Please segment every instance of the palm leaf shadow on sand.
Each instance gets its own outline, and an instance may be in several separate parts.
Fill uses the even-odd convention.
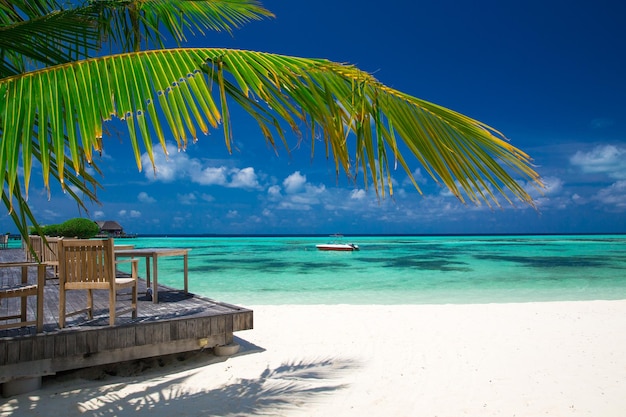
[[[154,383],[145,390],[125,395],[119,391],[125,387],[141,383],[144,378],[136,376],[131,378],[119,377],[100,386],[87,385],[77,389],[55,394],[69,400],[78,407],[68,411],[68,416],[75,415],[101,417],[105,416],[152,415],[156,412],[160,415],[235,416],[277,415],[282,410],[304,407],[321,395],[332,395],[348,386],[337,381],[344,374],[358,368],[359,364],[353,360],[341,358],[325,358],[309,360],[298,360],[283,363],[275,368],[267,368],[256,378],[238,378],[232,382],[213,389],[203,389],[197,386],[187,390],[186,380],[196,377],[197,372],[187,373],[177,378],[164,379],[171,370],[164,369],[151,373],[149,377]],[[225,358],[212,357],[202,363],[198,363],[182,366],[190,370],[229,360]],[[31,403],[21,405],[29,408],[31,412],[36,409],[45,409],[45,403],[54,398],[43,399],[39,405]],[[244,343],[243,353],[230,358],[235,361],[237,356],[256,353],[248,350],[257,346]],[[14,412],[19,413],[20,406],[15,404]],[[258,347],[257,353],[264,350]],[[174,372],[180,372],[180,368]]]
[[[279,410],[306,406],[306,403],[321,395],[329,395],[346,387],[332,381],[338,371],[349,369],[353,365],[349,362],[335,359],[326,359],[315,361],[302,361],[283,364],[274,369],[267,369],[256,378],[240,379],[235,382],[216,389],[188,392],[180,388],[187,377],[156,385],[143,392],[120,399],[114,392],[103,393],[98,390],[91,394],[100,397],[98,409],[84,409],[84,415],[103,416],[114,416],[133,413],[146,414],[166,409],[175,415],[177,410],[194,410],[194,415],[210,416],[275,415]]]

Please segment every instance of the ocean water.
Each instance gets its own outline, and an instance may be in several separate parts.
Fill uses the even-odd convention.
[[[352,236],[343,240],[359,244],[361,250],[354,252],[323,252],[316,249],[315,244],[329,241],[325,237],[140,237],[115,241],[120,244],[133,244],[137,247],[182,247],[191,249],[189,256],[189,291],[214,299],[239,305],[286,304],[428,304],[516,302],[566,300],[626,299],[626,235],[583,235],[576,236]],[[183,262],[180,257],[159,259],[159,283],[182,289]],[[145,265],[140,265],[140,276],[145,273]]]

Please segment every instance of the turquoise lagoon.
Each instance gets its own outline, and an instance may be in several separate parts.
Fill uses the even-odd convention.
[[[345,239],[362,247],[358,252],[319,252],[314,246],[329,239],[322,237],[142,237],[120,240],[115,243],[134,244],[137,248],[158,247],[182,247],[191,249],[189,257],[189,287],[192,292],[217,300],[240,305],[289,304],[425,304],[519,302],[565,300],[626,299],[626,235],[583,235],[579,236],[352,236]],[[182,289],[183,264],[180,258],[160,258],[159,263],[159,283]],[[146,271],[141,265],[140,276]]]

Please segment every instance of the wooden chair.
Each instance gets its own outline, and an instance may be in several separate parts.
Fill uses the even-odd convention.
[[[59,265],[58,252],[58,241],[63,238],[53,237],[47,237],[46,235],[45,241],[41,242],[42,248],[41,247],[42,257],[42,262],[52,269],[53,274],[51,278],[55,278],[58,277],[58,269]]]
[[[59,325],[62,329],[65,325],[66,316],[87,312],[89,320],[93,318],[93,290],[109,290],[109,324],[114,326],[116,315],[131,311],[133,319],[137,317],[137,286],[138,282],[137,266],[138,260],[134,259],[128,260],[131,264],[131,277],[117,277],[116,263],[124,262],[115,260],[113,239],[59,239],[58,244],[59,268]],[[66,314],[66,292],[71,290],[87,290],[88,296],[87,308]],[[132,288],[131,307],[117,311],[116,307],[117,291],[123,288]]]
[[[43,240],[41,236],[37,235],[29,235],[27,241],[23,241],[23,248],[27,262],[43,262]]]
[[[52,275],[45,277],[50,279],[57,278],[58,276],[58,240],[63,238],[46,236],[45,239],[38,235],[28,235],[28,241],[23,243],[23,247],[27,262],[38,262],[43,263],[52,268]]]
[[[0,317],[0,321],[12,321],[19,318],[19,322],[0,324],[0,329],[16,328],[35,325],[37,332],[43,331],[43,313],[44,293],[45,271],[45,265],[39,263],[29,262],[11,262],[9,263],[0,263],[0,268],[21,268],[21,280],[12,280],[4,286],[0,286],[0,300],[12,298],[21,298],[21,308],[19,314],[10,314]],[[35,320],[28,320],[28,311],[27,300],[29,296],[36,296]],[[28,267],[37,267],[37,284],[32,284],[28,282]]]

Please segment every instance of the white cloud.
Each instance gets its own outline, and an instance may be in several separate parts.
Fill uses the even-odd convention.
[[[619,180],[608,187],[599,190],[591,199],[600,203],[610,210],[621,210],[626,209],[626,148],[612,145],[603,145],[595,148],[588,152],[578,151],[570,160],[571,164],[577,166],[585,173],[603,174],[610,178]],[[577,204],[585,203],[587,199],[578,198],[574,200]]]
[[[132,210],[128,211],[128,210],[123,209],[118,212],[118,216],[121,217],[126,217],[128,216],[132,218],[137,218],[142,216],[141,212],[136,210]]]
[[[211,195],[202,193],[200,197],[203,201],[210,202],[211,202],[215,201],[215,197],[214,197]]]
[[[287,210],[291,210],[308,211],[312,209],[311,205],[307,204],[306,204],[302,201],[294,201],[290,199],[282,201],[281,201],[278,207],[280,209]]]
[[[578,194],[576,193],[571,196],[571,200],[575,203],[579,205],[581,204],[585,204],[586,203],[586,199]]]
[[[44,213],[46,218],[57,218],[61,217],[61,213],[48,209],[44,209]]]
[[[479,184],[480,190],[474,188],[478,201],[477,203],[473,202],[470,198],[460,182],[456,181],[455,183],[459,192],[464,200],[464,204],[447,186],[442,185],[438,194],[438,196],[450,200],[455,200],[451,207],[463,207],[467,210],[489,210],[496,205],[489,193],[493,193],[500,204],[501,204],[505,201],[503,197],[494,192],[492,184],[486,184],[487,188],[486,188]],[[485,199],[481,198],[479,191],[481,191],[485,197]],[[460,205],[456,205],[457,201]]]
[[[324,197],[326,197],[327,192],[324,185],[316,186],[309,184],[305,184],[301,192],[296,194],[289,194],[282,199],[278,207],[279,209],[300,210],[306,211],[311,210],[313,206],[324,204]]]
[[[146,192],[140,192],[137,197],[138,200],[143,203],[147,203],[150,204],[156,202],[156,199],[155,199],[147,194]]]
[[[255,223],[258,224],[262,222],[262,220],[259,216],[253,215],[254,216],[250,216],[247,220],[251,223]]]
[[[152,170],[152,164],[146,152],[144,153],[141,158],[144,173],[147,179],[151,181],[171,182],[175,180],[188,164],[188,156],[183,153],[179,153],[175,146],[168,144],[166,148],[167,148],[168,155],[155,150],[153,155],[154,159],[155,171]],[[173,157],[167,156],[172,154]]]
[[[100,219],[105,217],[105,213],[103,211],[99,210],[98,210],[94,212],[94,218],[99,219]]]
[[[563,182],[560,178],[554,177],[546,177],[542,179],[545,187],[542,191],[543,191],[543,195],[553,195],[560,194],[563,189]],[[537,194],[539,192],[533,188],[529,193],[533,194]]]
[[[231,188],[260,188],[256,174],[253,167],[249,167],[240,170],[236,169],[232,169],[230,172],[231,176],[231,181],[227,186]]]
[[[200,170],[198,174],[191,177],[193,181],[201,185],[227,185],[226,168],[222,166],[223,167],[208,167]]]
[[[274,202],[278,202],[277,209],[309,211],[314,206],[324,204],[323,198],[327,193],[326,187],[322,184],[318,186],[306,182],[306,176],[297,171],[283,179],[283,189],[278,185],[273,185],[268,188],[268,200]],[[280,192],[284,189],[285,195]]]
[[[270,199],[271,200],[275,201],[282,198],[281,191],[281,187],[277,185],[273,185],[269,187],[267,192]]]
[[[236,168],[229,168],[225,166],[211,166],[211,160],[203,160],[196,158],[190,158],[186,152],[181,152],[174,146],[168,143],[167,148],[169,157],[167,157],[161,152],[155,152],[154,158],[156,169],[156,176],[150,168],[145,170],[146,178],[151,181],[172,182],[178,179],[188,179],[197,184],[209,186],[214,185],[223,186],[231,188],[260,189],[257,175],[253,167],[247,167],[242,169]],[[146,168],[151,165],[147,153],[142,156],[142,162]]]
[[[563,208],[569,198],[564,196],[564,181],[557,177],[554,176],[541,178],[545,188],[540,188],[533,182],[520,182],[519,184],[534,201],[537,206],[541,206],[542,208],[555,207]],[[466,211],[490,211],[497,206],[493,200],[489,195],[490,190],[493,194],[502,208],[508,208],[510,206],[504,195],[500,194],[491,184],[487,184],[488,188],[481,188],[481,190],[486,197],[488,204],[477,193],[480,200],[479,204],[475,204],[468,198],[466,193],[462,188],[460,182],[455,182],[465,200],[465,204],[461,203],[448,187],[442,186],[436,198],[440,197],[450,201],[455,200],[461,204],[450,203],[453,205],[451,206],[440,208],[445,211],[452,207],[457,208],[461,208]],[[504,189],[504,193],[513,203],[517,211],[531,207],[524,204],[520,204],[520,200],[509,189]],[[433,200],[430,196],[427,201],[432,202]]]
[[[229,210],[226,215],[226,217],[230,219],[236,218],[240,215],[239,214],[237,210]]]
[[[626,181],[619,181],[608,187],[600,190],[593,199],[600,201],[603,204],[609,206],[619,209],[626,209]]]
[[[301,194],[295,195],[290,198],[290,201],[296,204],[308,205],[309,204],[315,204],[319,203],[319,201],[318,197],[314,194],[306,194],[305,193]]]
[[[417,184],[425,184],[428,182],[426,177],[422,174],[422,172],[420,168],[416,168],[412,173],[412,175]],[[408,176],[407,176],[403,182],[402,183],[403,186],[409,186],[413,187],[413,184]]]
[[[561,178],[554,176],[549,177],[543,177],[542,180],[544,187],[540,188],[536,183],[531,181],[518,183],[532,199],[537,207],[541,207],[541,209],[552,208],[562,209],[568,207],[570,202],[575,200],[565,191],[564,182]],[[531,207],[524,204],[520,204],[520,201],[510,190],[506,189],[505,193],[514,204],[516,210],[524,210]],[[496,195],[504,208],[509,204],[497,194]]]
[[[326,187],[323,183],[317,186],[307,183],[305,186],[304,193],[310,196],[318,196],[326,193],[327,192]]]
[[[608,177],[618,179],[626,179],[626,148],[622,148],[611,145],[599,146],[588,152],[577,151],[570,159],[570,164],[577,166],[585,173],[599,173],[606,174]]]
[[[189,193],[187,194],[177,194],[177,198],[179,203],[185,205],[189,205],[194,203],[198,200],[194,193]]]
[[[362,199],[366,198],[367,194],[364,189],[361,189],[357,190],[352,190],[350,194],[350,198],[354,200],[364,200]]]
[[[300,171],[297,171],[287,177],[283,182],[284,189],[287,193],[292,194],[299,192],[303,190],[306,183],[306,176],[300,174]]]

